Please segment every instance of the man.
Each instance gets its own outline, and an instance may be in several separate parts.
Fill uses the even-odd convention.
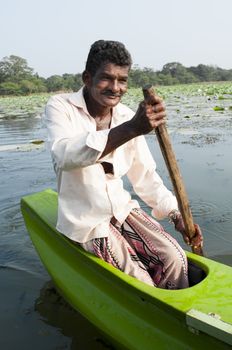
[[[79,243],[83,248],[110,263],[114,266],[148,284],[162,288],[176,289],[188,287],[187,262],[186,255],[179,245],[162,227],[158,222],[141,210],[137,201],[132,199],[129,193],[123,187],[122,177],[126,175],[139,197],[151,207],[153,216],[158,219],[169,217],[175,224],[176,229],[181,232],[186,242],[190,244],[201,245],[202,239],[200,228],[196,224],[196,235],[190,243],[184,231],[183,221],[179,212],[176,199],[164,185],[156,170],[156,165],[150,153],[143,135],[148,133],[165,122],[165,105],[157,95],[150,105],[144,101],[140,104],[136,113],[119,102],[128,88],[128,76],[132,63],[131,56],[121,42],[99,40],[92,45],[88,57],[85,70],[82,75],[84,86],[76,93],[58,95],[51,97],[47,104],[45,121],[48,129],[48,139],[58,182],[58,216],[57,229],[72,240]]]

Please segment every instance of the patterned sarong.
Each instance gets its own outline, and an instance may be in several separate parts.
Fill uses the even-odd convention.
[[[167,233],[159,223],[149,216],[142,209],[133,209],[122,226],[118,228],[116,225],[110,224],[108,237],[94,239],[86,243],[81,244],[84,249],[91,252],[120,270],[150,285],[161,288],[172,289],[179,289],[188,287],[188,276],[187,259],[185,253],[175,239]]]

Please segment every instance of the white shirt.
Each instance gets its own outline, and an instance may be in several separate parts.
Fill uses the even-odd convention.
[[[118,148],[108,155],[99,159],[106,145],[110,129],[97,131],[94,118],[89,115],[83,95],[83,88],[76,93],[56,95],[50,98],[46,106],[45,121],[48,131],[48,142],[58,182],[58,212],[57,229],[72,240],[83,243],[95,238],[108,237],[109,223],[113,216],[122,224],[132,209],[140,206],[138,202],[132,199],[130,193],[123,188],[122,176],[126,174],[138,196],[152,208],[152,214],[158,219],[164,218],[174,209],[178,208],[176,198],[164,185],[156,170],[156,165],[143,136],[136,137]],[[133,111],[123,104],[119,103],[113,110],[111,128],[131,119],[134,115]],[[114,174],[105,174],[101,161],[113,163]]]

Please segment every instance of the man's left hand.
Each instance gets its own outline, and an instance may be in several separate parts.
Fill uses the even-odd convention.
[[[186,233],[183,219],[181,215],[177,217],[174,223],[175,225],[175,229],[181,233],[185,242],[189,245],[197,248],[198,247],[202,247],[203,243],[203,236],[199,225],[198,224],[194,224],[195,230],[195,234],[192,238],[188,237]]]

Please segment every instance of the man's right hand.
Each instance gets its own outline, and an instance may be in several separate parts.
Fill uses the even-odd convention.
[[[131,126],[137,135],[147,134],[148,133],[155,129],[159,126],[165,123],[166,115],[166,110],[162,98],[156,95],[149,97],[149,101],[145,102],[145,101],[141,102],[135,115],[131,120],[130,123]]]
[[[146,134],[161,125],[165,123],[166,114],[165,107],[162,99],[155,95],[148,98],[150,100],[141,102],[136,113],[132,119],[115,127],[111,129],[108,136],[108,140],[106,146],[99,159],[103,158],[106,155],[113,151],[120,146],[125,143],[137,136]]]

